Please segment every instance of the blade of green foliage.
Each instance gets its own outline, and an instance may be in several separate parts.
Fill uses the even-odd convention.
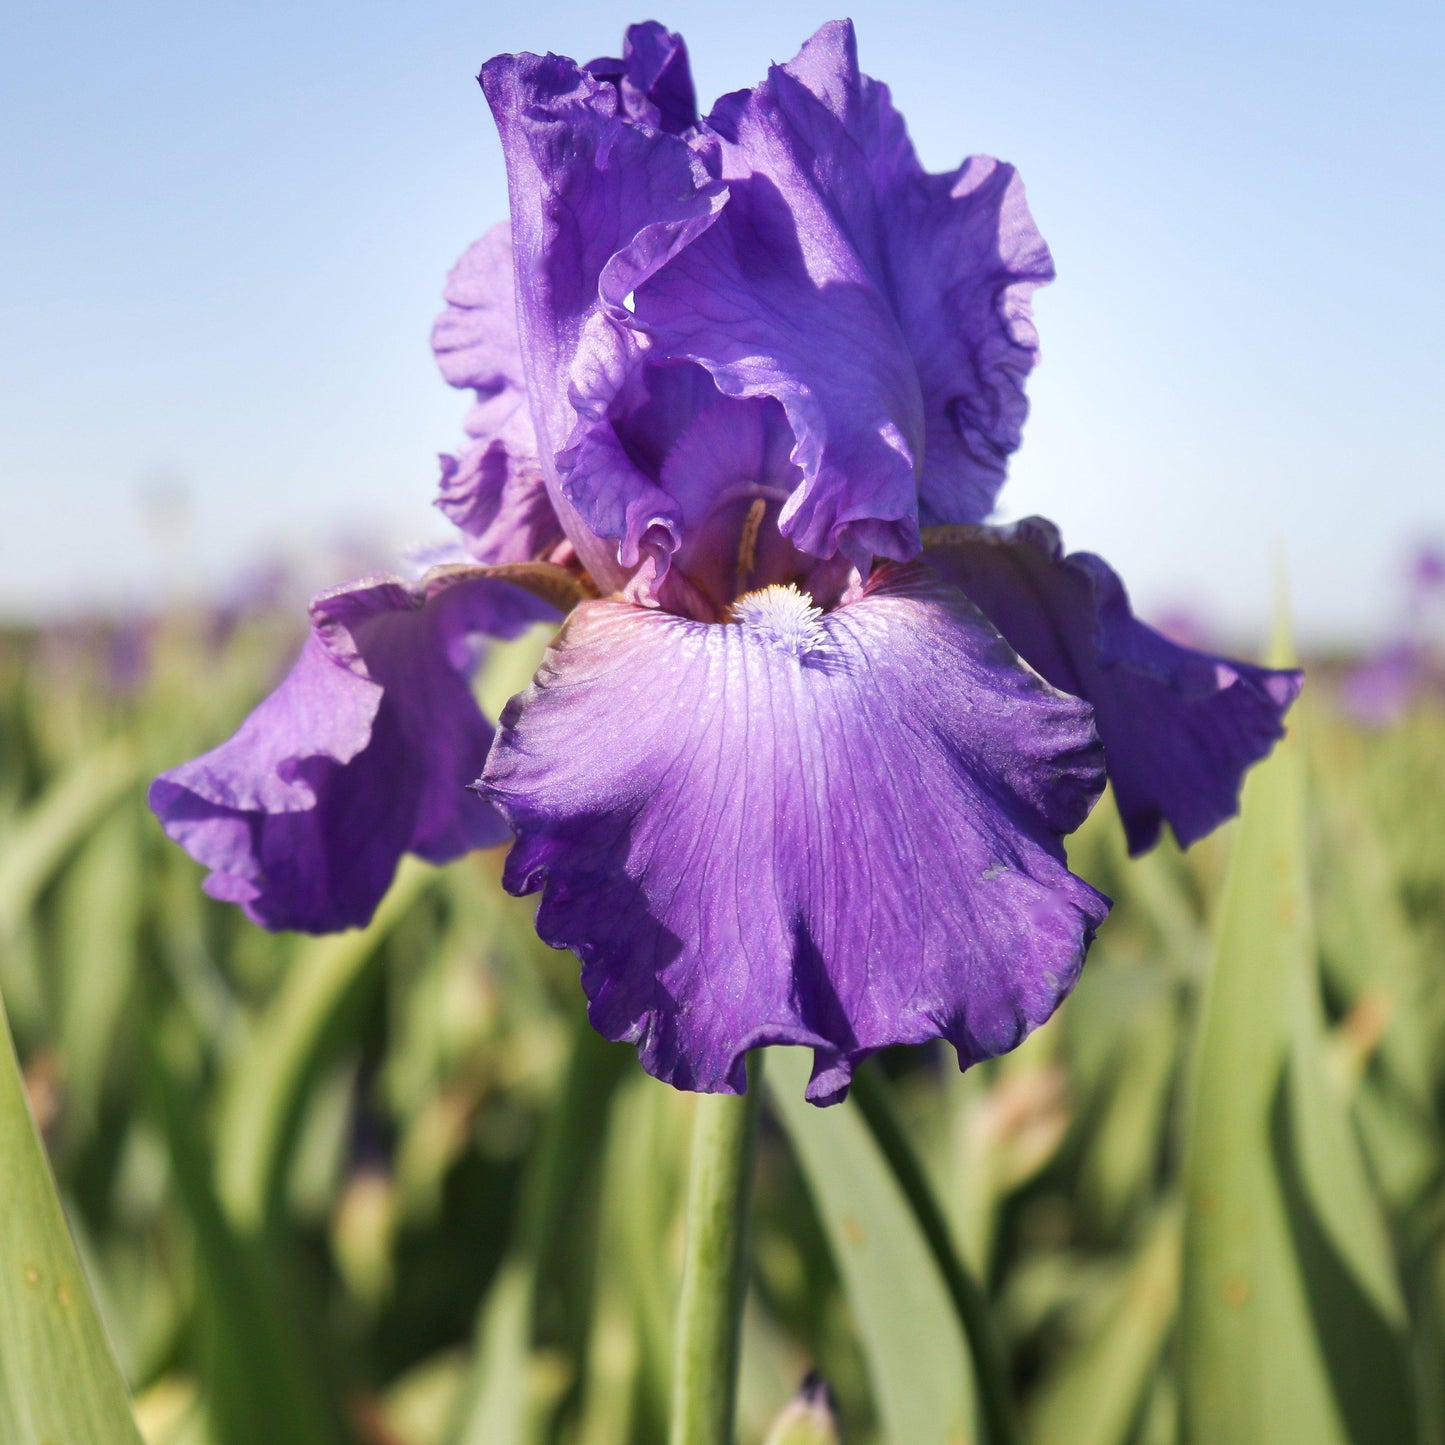
[[[619,1445],[666,1436],[672,1377],[672,1334],[681,1279],[679,1265],[666,1245],[680,1216],[686,1177],[690,1115],[676,1092],[629,1065],[609,1113],[597,1251],[596,1309],[590,1338],[580,1440],[591,1445],[613,1438]],[[631,1391],[624,1405],[619,1377],[631,1368]]]
[[[132,739],[121,736],[85,754],[54,782],[9,829],[0,853],[0,948],[5,946],[59,866],[137,777],[139,762]]]
[[[127,1392],[91,1299],[39,1138],[31,1120],[3,1006],[0,1001],[0,1439],[7,1445],[139,1445]]]
[[[65,1067],[67,1144],[88,1133],[98,1111],[101,1087],[121,1016],[135,978],[138,930],[143,900],[143,878],[135,812],[128,807],[117,810],[99,825],[64,876],[57,903],[59,1038]]]
[[[600,1195],[594,1307],[586,1358],[586,1378],[577,1436],[578,1445],[626,1445],[636,1438],[634,1415],[637,1401],[641,1348],[637,1303],[626,1245],[628,1220],[643,1181],[636,1176],[635,1142],[623,1126],[636,1114],[637,1080],[632,1080],[613,1101],[604,1160]]]
[[[980,1411],[989,1445],[1012,1445],[1017,1438],[1006,1365],[983,1291],[962,1263],[947,1222],[910,1141],[895,1112],[888,1086],[877,1066],[870,1063],[856,1073],[852,1093],[871,1133],[907,1202],[950,1299],[970,1353]]]
[[[1186,1204],[1181,1368],[1184,1433],[1194,1445],[1234,1445],[1246,1441],[1399,1445],[1415,1438],[1401,1299],[1387,1242],[1347,1112],[1324,1067],[1322,1014],[1306,877],[1303,765],[1298,738],[1291,735],[1249,778],[1222,904],[1215,963],[1203,1010],[1186,1153]]]
[[[1441,1036],[1442,1008],[1436,967],[1423,965],[1400,900],[1391,861],[1359,790],[1358,777],[1348,774],[1345,779],[1322,777],[1324,835],[1332,845],[1331,887],[1325,892],[1322,934],[1327,962],[1349,1003],[1381,1019],[1378,1049],[1393,1084],[1422,1115],[1428,1115]]]
[[[1085,1321],[1083,1337],[1074,1353],[1047,1375],[1031,1414],[1029,1436],[1032,1445],[1128,1445],[1153,1383],[1176,1310],[1179,1290],[1180,1220],[1177,1209],[1169,1208],[1157,1218],[1146,1242],[1128,1268],[1115,1293],[1103,1301],[1099,1316]]]
[[[219,1445],[255,1445],[259,1441],[285,1441],[287,1445],[339,1445],[344,1435],[315,1352],[316,1339],[297,1310],[299,1280],[263,1235],[239,1232],[225,1213],[215,1190],[212,1160],[191,1091],[173,1072],[163,1057],[162,1041],[152,1038],[152,1080],[157,1109],[167,1143],[176,1195],[193,1230],[205,1336],[201,1362],[211,1431]]]
[[[598,1172],[607,1137],[605,1122],[616,1087],[630,1064],[630,1050],[603,1042],[579,1011],[565,1071],[528,1165],[511,1253],[493,1284],[480,1312],[474,1351],[453,1440],[454,1445],[485,1445],[505,1441],[523,1445],[539,1436],[549,1404],[544,1382],[539,1386],[532,1349],[538,1298],[566,1293],[581,1325],[589,1312],[590,1290],[577,1291],[577,1280],[559,1278],[558,1247],[564,1236],[594,1215]]]
[[[1160,959],[1169,973],[1189,970],[1207,949],[1207,942],[1187,882],[1187,866],[1174,840],[1166,834],[1150,851],[1136,857],[1129,856],[1123,828],[1116,811],[1096,809],[1096,814],[1103,812],[1101,823],[1119,879],[1127,891],[1126,906],[1148,921],[1158,939]]]
[[[1120,970],[1111,1001],[1118,1006],[1111,1030],[1111,1061],[1108,1075],[1091,1104],[1087,1148],[1081,1160],[1078,1194],[1081,1209],[1096,1227],[1119,1231],[1150,1195],[1156,1183],[1159,1156],[1169,1114],[1182,1031],[1174,994],[1164,981],[1138,970]]]
[[[850,1101],[821,1111],[804,1100],[810,1069],[805,1050],[773,1049],[768,1060],[769,1098],[789,1137],[824,1226],[857,1321],[877,1408],[888,1440],[917,1445],[946,1445],[975,1438],[974,1393],[966,1345],[944,1284],[905,1197],[855,1104]]]
[[[525,1445],[536,1438],[530,1408],[531,1319],[534,1295],[530,1270],[524,1259],[516,1258],[504,1264],[488,1295],[479,1324],[478,1339],[461,1426],[454,1438],[456,1445],[490,1445],[494,1442]]]
[[[368,928],[302,942],[297,948],[283,986],[228,1069],[218,1133],[218,1186],[229,1215],[241,1228],[254,1229],[266,1219],[288,1159],[308,1085],[326,1055],[327,1044],[368,981],[383,939],[440,874],[414,859],[405,859],[391,888]]]

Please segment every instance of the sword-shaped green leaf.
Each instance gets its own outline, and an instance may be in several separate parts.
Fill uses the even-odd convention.
[[[1396,1445],[1416,1439],[1400,1292],[1378,1204],[1373,1198],[1347,1110],[1324,1066],[1322,1009],[1308,892],[1303,765],[1298,737],[1290,736],[1250,775],[1219,919],[1216,959],[1203,1010],[1186,1153],[1186,1211],[1181,1333],[1183,1437],[1193,1445],[1235,1445],[1247,1441],[1308,1445]]]
[[[140,1445],[127,1393],[86,1284],[38,1134],[31,1119],[3,1008],[0,1002],[0,1439],[7,1445]]]
[[[880,1149],[852,1100],[821,1111],[804,1100],[810,1061],[802,1049],[770,1050],[767,1078],[771,1103],[787,1132],[825,1230],[857,1322],[875,1400],[887,1440],[917,1445],[948,1445],[976,1439],[974,1391],[967,1347],[946,1289],[911,1210]]]
[[[395,925],[440,875],[433,869],[408,857],[368,928],[300,942],[285,981],[226,1072],[218,1134],[218,1187],[227,1212],[241,1229],[255,1230],[264,1223],[286,1164],[304,1103],[304,1094],[346,1012],[375,974],[380,946]]]

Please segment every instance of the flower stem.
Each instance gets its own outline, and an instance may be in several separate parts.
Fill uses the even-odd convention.
[[[748,1058],[748,1087],[745,1095],[701,1095],[697,1098],[686,1223],[687,1234],[682,1293],[676,1328],[670,1445],[732,1445],[741,1314],[746,1284],[746,1247],[754,1145],[760,1098],[761,1055],[755,1052]]]

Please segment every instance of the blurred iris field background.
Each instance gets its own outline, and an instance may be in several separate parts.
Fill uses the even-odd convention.
[[[443,869],[406,865],[371,928],[327,939],[269,936],[200,892],[200,869],[164,838],[143,805],[148,777],[222,739],[278,678],[299,638],[285,608],[232,615],[192,608],[144,622],[11,628],[0,638],[0,983],[20,1074],[0,1055],[0,1441],[110,1442],[123,1409],[24,1114],[33,1113],[92,1292],[149,1445],[506,1445],[641,1445],[664,1440],[692,1099],[642,1075],[629,1047],[604,1044],[586,1025],[575,960],[536,941],[529,901],[502,894],[498,851]],[[1117,901],[1070,1002],[1016,1053],[960,1075],[944,1051],[904,1050],[869,1064],[871,1109],[803,1105],[804,1056],[771,1050],[756,1185],[741,1386],[739,1439],[760,1442],[810,1367],[831,1382],[848,1442],[983,1441],[966,1323],[876,1122],[890,1111],[927,1179],[953,1247],[985,1293],[1022,1439],[1044,1445],[1445,1440],[1445,787],[1445,694],[1425,692],[1367,728],[1345,710],[1342,659],[1315,664],[1285,745],[1249,779],[1243,817],[1184,855],[1169,846],[1130,861],[1108,797],[1069,846],[1073,866]],[[547,638],[541,630],[492,652],[478,686],[489,713],[526,681]]]

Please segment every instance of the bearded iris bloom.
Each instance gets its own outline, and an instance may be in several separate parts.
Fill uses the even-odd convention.
[[[682,40],[654,23],[632,27],[620,59],[498,56],[479,77],[504,143],[513,219],[475,243],[450,276],[433,342],[445,379],[476,394],[461,455],[443,458],[440,502],[470,557],[415,581],[363,578],[316,599],[312,635],[291,674],[226,745],[157,779],[151,802],[170,834],[212,870],[206,886],[266,926],[322,930],[364,923],[405,850],[437,862],[514,836],[503,880],[512,893],[540,892],[538,933],[579,955],[593,1024],[608,1038],[633,1042],[647,1071],[686,1089],[739,1092],[747,1050],[775,1042],[812,1048],[814,1102],[840,1099],[859,1060],[889,1044],[947,1038],[963,1066],[1012,1048],[1068,994],[1109,902],[1068,870],[1062,844],[1111,781],[1132,851],[1152,846],[1166,821],[1186,845],[1235,812],[1242,773],[1272,747],[1301,678],[1181,648],[1136,620],[1117,576],[1096,556],[1067,553],[1048,522],[987,523],[1026,415],[1024,384],[1037,353],[1029,296],[1054,273],[1013,168],[980,156],[938,176],[922,170],[886,87],[859,73],[851,25],[832,23],[755,88],[725,96],[700,120]],[[568,614],[535,679],[490,728],[466,683],[479,643],[560,611]]]

